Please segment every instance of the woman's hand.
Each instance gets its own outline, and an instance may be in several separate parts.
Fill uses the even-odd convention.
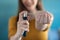
[[[22,37],[24,32],[25,31],[29,32],[29,24],[28,20],[23,20],[23,14],[28,11],[21,11],[23,12],[19,13],[19,19],[17,23],[17,31],[15,35],[11,37],[11,40],[16,40],[20,39],[21,40]]]
[[[42,11],[37,14],[36,15],[35,20],[36,18],[36,22],[35,25],[36,23],[36,28],[39,30],[43,30],[47,29],[47,25],[50,24],[51,20],[51,16],[48,12]]]
[[[28,20],[23,20],[23,14],[28,11],[21,11],[23,12],[19,13],[19,19],[17,23],[17,31],[19,34],[20,32],[22,36],[24,32],[25,31],[29,32],[29,24]]]
[[[17,31],[21,30],[19,29],[27,31],[28,33],[29,29],[29,24],[28,20],[23,20],[23,14],[28,11],[24,11],[20,13],[19,14],[19,19],[17,23]]]

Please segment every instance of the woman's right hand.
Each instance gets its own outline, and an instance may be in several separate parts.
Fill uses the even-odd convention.
[[[23,20],[23,14],[28,11],[21,11],[23,12],[19,13],[19,19],[17,23],[17,31],[15,35],[10,38],[10,40],[19,40],[20,39],[21,40],[22,37],[24,32],[25,31],[29,32],[29,24],[28,20]]]
[[[20,33],[18,34],[22,36],[24,32],[25,31],[29,32],[29,24],[28,20],[23,20],[23,14],[28,11],[23,11],[19,13],[19,19],[17,23],[17,32]]]

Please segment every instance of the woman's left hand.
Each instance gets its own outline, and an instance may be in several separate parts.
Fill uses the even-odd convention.
[[[51,15],[47,12],[43,12],[45,11],[38,13],[37,13],[35,18],[37,22],[41,23],[42,24],[49,24],[50,23]]]
[[[39,30],[43,30],[47,28],[47,24],[50,24],[51,19],[51,15],[49,14],[48,13],[48,12],[43,11],[38,13],[37,12],[35,19],[36,20],[35,24],[37,29]]]

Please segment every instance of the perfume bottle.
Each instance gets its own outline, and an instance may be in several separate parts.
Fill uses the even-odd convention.
[[[28,20],[27,17],[27,13],[26,11],[23,15],[23,20]],[[26,37],[26,32],[28,31],[24,31],[23,36],[24,37]]]

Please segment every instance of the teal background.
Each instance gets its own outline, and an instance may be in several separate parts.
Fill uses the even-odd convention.
[[[17,10],[18,10],[18,0],[0,0],[0,40],[8,40],[7,38],[8,38],[8,21],[11,16],[13,16],[17,14]],[[55,40],[55,39],[58,40],[58,34],[57,33],[58,33],[58,29],[60,28],[60,0],[42,0],[42,1],[45,10],[51,12],[54,15],[54,20],[53,23],[50,29],[50,31],[49,31],[49,40]],[[53,34],[55,34],[53,35]],[[54,36],[54,35],[56,35]],[[53,36],[52,35],[53,35]]]

